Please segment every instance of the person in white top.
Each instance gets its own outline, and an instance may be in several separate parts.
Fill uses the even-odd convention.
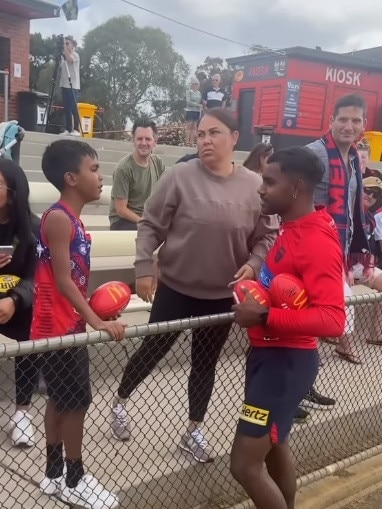
[[[80,136],[79,128],[79,122],[80,122],[77,105],[80,89],[80,58],[76,50],[77,43],[72,36],[66,36],[64,43],[64,47],[61,65],[61,72],[60,83],[65,119],[65,131],[61,134],[65,135]]]

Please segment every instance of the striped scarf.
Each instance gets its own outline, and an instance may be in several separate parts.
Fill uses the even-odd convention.
[[[362,178],[358,154],[354,143],[349,150],[349,156],[353,161],[357,183],[357,188],[353,218],[353,237],[350,249],[348,249],[348,233],[347,235],[349,214],[348,210],[349,190],[349,179],[347,167],[334,140],[330,131],[323,136],[322,140],[326,147],[329,161],[329,204],[327,208],[329,213],[333,218],[337,226],[342,247],[344,253],[352,254],[352,260],[354,260],[354,254],[364,258],[368,258],[369,249],[363,203]]]

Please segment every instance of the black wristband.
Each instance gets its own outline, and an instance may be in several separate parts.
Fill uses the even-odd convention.
[[[269,314],[269,310],[267,310],[267,311],[261,314],[260,316],[262,323],[263,326],[266,326]]]

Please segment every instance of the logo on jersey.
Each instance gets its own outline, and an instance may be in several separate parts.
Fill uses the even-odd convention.
[[[285,249],[282,247],[280,247],[276,252],[274,258],[275,263],[279,263],[282,260],[286,253]]]
[[[258,278],[260,282],[264,288],[269,289],[274,276],[269,269],[266,263],[263,263],[259,274],[259,278]]]
[[[270,412],[267,410],[248,405],[244,403],[239,418],[247,422],[258,425],[262,426],[266,426],[268,422]]]

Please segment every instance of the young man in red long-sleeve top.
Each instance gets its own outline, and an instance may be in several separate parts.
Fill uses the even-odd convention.
[[[314,382],[318,369],[317,336],[339,336],[345,328],[345,310],[343,286],[343,256],[336,227],[332,218],[323,207],[315,208],[313,204],[314,187],[320,182],[324,170],[317,156],[306,147],[292,147],[278,152],[270,157],[263,175],[263,183],[259,191],[262,201],[262,213],[267,214],[278,214],[282,220],[279,236],[264,263],[259,276],[259,281],[266,289],[277,274],[285,273],[292,274],[302,280],[309,299],[309,308],[296,310],[290,309],[266,308],[257,303],[248,293],[242,303],[234,306],[235,320],[241,327],[250,327],[249,334],[251,349],[247,363],[246,374],[245,397],[231,454],[231,472],[244,488],[258,509],[294,509],[296,486],[296,475],[288,444],[288,436],[297,407]],[[321,262],[325,252],[325,263]],[[265,460],[267,471],[263,466]]]

